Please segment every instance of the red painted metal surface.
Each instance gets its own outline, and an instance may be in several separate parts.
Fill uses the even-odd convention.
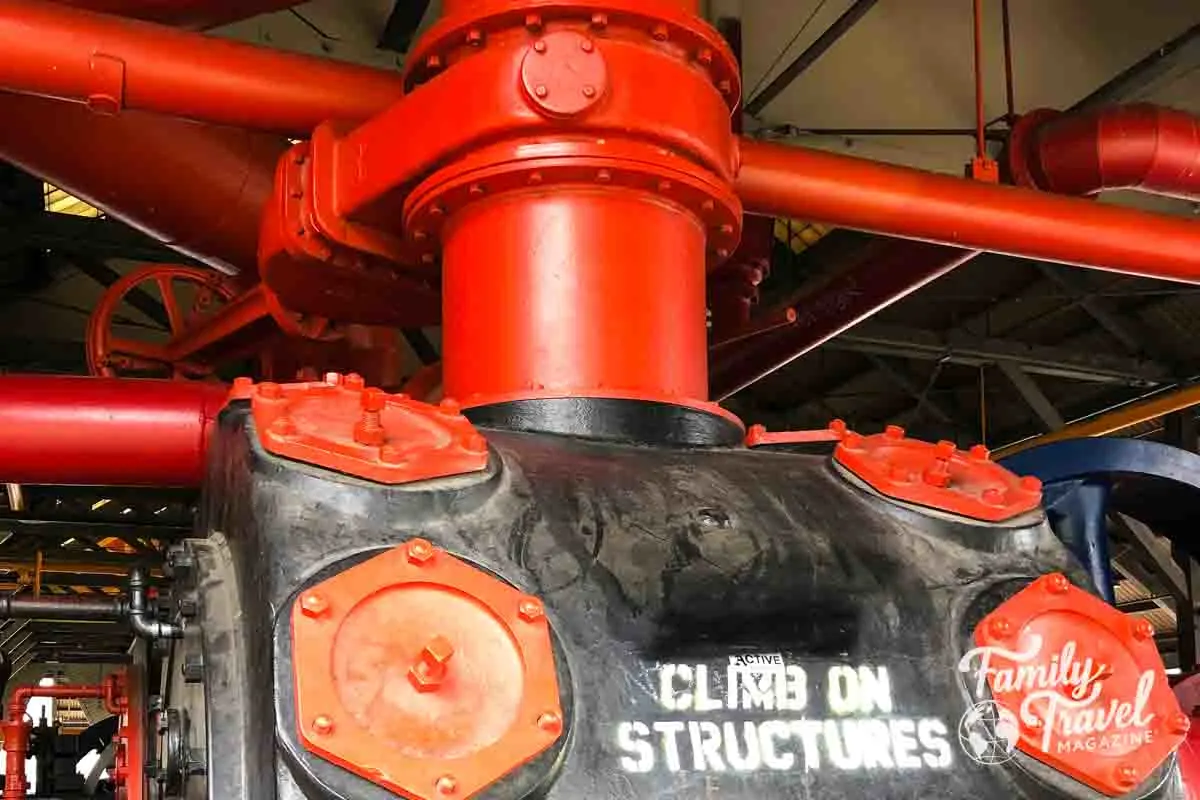
[[[1127,274],[1191,283],[1200,282],[1200,226],[1192,221],[1010,187],[991,185],[797,147],[743,140],[736,189],[748,211],[817,220],[856,229],[962,247],[1085,266]]]
[[[226,386],[202,382],[151,381],[55,376],[0,376],[0,442],[0,480],[17,483],[50,484],[166,486],[199,486],[204,470],[204,455],[209,431],[229,392]]]
[[[91,113],[86,107],[48,99],[0,92],[0,157],[84,199],[184,253],[224,271],[254,273],[257,260],[259,223],[272,189],[276,164],[289,143],[278,136],[207,125],[136,112],[107,116]]]
[[[543,603],[421,539],[416,539],[313,586],[297,598],[291,613],[296,708],[304,748],[410,799],[471,797],[554,745],[564,730],[555,659]]]
[[[1154,626],[1144,618],[1123,614],[1089,592],[1073,585],[1064,574],[1051,574],[1038,579],[998,607],[978,624],[973,638],[981,650],[969,666],[985,678],[993,698],[1019,732],[1017,747],[1030,756],[1108,796],[1139,796],[1133,793],[1182,744],[1191,725],[1171,690],[1154,639]],[[988,662],[985,672],[979,660],[986,657]],[[1106,740],[1113,743],[1106,747],[1095,744]]]
[[[26,686],[16,689],[10,697],[4,720],[0,725],[4,735],[4,749],[6,753],[6,764],[3,800],[26,800],[25,762],[28,754],[32,723],[24,719],[27,705],[32,698],[37,697],[61,699],[103,699],[110,713],[121,714],[123,707],[123,688],[119,676],[113,674],[103,684],[91,685]]]
[[[977,252],[944,247],[917,241],[881,239],[871,245],[852,263],[828,280],[788,299],[780,308],[796,310],[798,318],[794,324],[711,351],[710,368],[711,398],[723,400],[781,368],[868,317],[971,259]]]
[[[323,381],[281,385],[269,381],[255,386],[247,378],[236,381],[233,397],[251,399],[256,431],[266,451],[381,483],[394,485],[480,471],[487,467],[489,454],[486,438],[461,414],[459,405],[450,400],[434,406],[367,386],[361,375],[330,373]]]
[[[101,113],[113,114],[127,109],[148,111],[233,126],[307,137],[320,122],[332,120],[363,121],[402,96],[400,77],[389,72],[175,30],[162,26],[75,9],[37,0],[2,0],[0,7],[0,88],[80,102]]]
[[[202,29],[233,22],[269,12],[300,5],[297,0],[54,0],[60,4],[92,11],[194,29]]]
[[[1041,483],[1036,477],[1019,477],[993,461],[986,447],[979,445],[961,452],[952,441],[943,441],[935,444],[907,438],[903,428],[892,425],[879,435],[861,436],[835,421],[829,428],[841,437],[833,455],[837,462],[882,494],[898,500],[983,521],[1001,522],[1038,509],[1042,500]]]
[[[1200,201],[1200,118],[1183,111],[1143,103],[1070,114],[1044,109],[1022,116],[1015,127],[1008,149],[1008,167],[1016,183],[1062,194],[1088,195],[1107,190],[1127,189]]]

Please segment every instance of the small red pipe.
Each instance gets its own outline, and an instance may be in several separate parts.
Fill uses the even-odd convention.
[[[229,393],[226,386],[203,382],[161,381],[52,376],[2,376],[0,384],[0,482],[47,484],[154,486],[199,486],[204,470],[204,455],[210,430]]]
[[[364,121],[402,97],[402,82],[398,74],[319,58],[304,56],[32,0],[0,0],[0,89],[86,103],[101,113],[116,113],[124,109],[136,109],[244,128],[267,130],[288,135],[308,136],[319,123],[329,120]]]
[[[984,158],[988,155],[986,149],[985,126],[984,89],[982,59],[982,0],[974,0],[973,11],[975,99],[976,113],[976,142],[977,148],[976,155],[980,158]]]
[[[1191,200],[1200,200],[1200,118],[1186,112],[1148,104],[1140,104],[1064,114],[1051,110],[1039,110],[1023,116],[1014,129],[1008,152],[1009,167],[1015,182],[1059,194],[1089,195],[1107,190],[1128,189]]]
[[[1190,220],[1004,186],[998,186],[815,150],[741,139],[741,168],[734,185],[748,212],[821,221],[850,228],[976,250],[986,250],[1030,258],[1086,266],[1132,275],[1185,282],[1200,282],[1200,226]]]
[[[4,733],[4,748],[6,752],[5,782],[3,800],[26,800],[25,764],[28,754],[32,724],[24,720],[26,708],[30,700],[35,697],[62,699],[103,699],[110,713],[119,714],[123,712],[120,680],[113,674],[101,685],[64,685],[44,687],[36,686],[19,687],[11,695],[4,722],[0,726]]]
[[[232,339],[255,324],[271,317],[271,311],[262,284],[258,284],[233,299],[202,324],[191,327],[170,341],[165,348],[165,359],[172,363],[183,362],[225,340]],[[269,333],[276,332],[273,325]]]

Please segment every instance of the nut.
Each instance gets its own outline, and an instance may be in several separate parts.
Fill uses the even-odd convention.
[[[437,780],[436,785],[436,789],[440,795],[452,795],[458,792],[458,784],[456,778],[451,775],[444,775]]]
[[[1001,617],[995,617],[989,624],[988,628],[990,633],[995,637],[1001,639],[1006,639],[1013,635],[1013,628],[1012,624],[1007,618]]]
[[[316,733],[323,736],[328,736],[334,731],[335,727],[333,720],[328,715],[318,715],[313,721],[312,726],[312,730]]]
[[[198,653],[191,653],[186,656],[181,667],[181,672],[186,684],[196,684],[204,682],[205,668],[202,655]]]
[[[429,562],[434,558],[436,551],[431,543],[423,539],[416,539],[409,543],[407,549],[407,557],[409,562],[418,565],[423,565]]]
[[[544,616],[544,610],[542,604],[536,598],[526,597],[520,601],[518,611],[520,618],[526,622],[532,623],[542,619]]]
[[[537,721],[538,728],[545,732],[556,735],[561,733],[563,722],[561,717],[557,712],[549,711],[540,715]]]
[[[1046,586],[1048,591],[1053,594],[1066,594],[1072,585],[1066,576],[1059,573],[1050,575],[1046,579]]]
[[[304,616],[311,618],[317,618],[325,615],[329,610],[329,603],[325,597],[316,593],[307,593],[301,599],[301,609]]]

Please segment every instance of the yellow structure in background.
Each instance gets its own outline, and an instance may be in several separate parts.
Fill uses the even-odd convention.
[[[817,223],[776,218],[774,231],[776,239],[788,245],[794,253],[799,254],[818,241],[831,231],[830,227]]]
[[[44,183],[45,211],[53,213],[59,213],[87,217],[99,217],[103,215],[99,209],[50,184]]]

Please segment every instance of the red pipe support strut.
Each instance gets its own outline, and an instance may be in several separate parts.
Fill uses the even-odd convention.
[[[1061,194],[1088,195],[1107,190],[1128,189],[1191,200],[1200,200],[1200,118],[1182,111],[1144,103],[1066,114],[1044,108],[1022,116],[1014,128],[1008,150],[1009,169],[1016,183]]]
[[[307,137],[319,123],[330,120],[363,121],[402,97],[400,77],[389,72],[269,49],[33,0],[0,0],[0,89],[81,102],[102,113],[116,113],[125,109],[144,110],[220,124]]]
[[[151,486],[199,486],[204,470],[204,455],[210,430],[229,393],[225,385],[198,382],[133,380],[55,376],[0,376],[0,443],[0,481],[12,483]]]
[[[820,151],[743,139],[736,188],[748,212],[795,218],[814,219],[850,228],[972,249],[1085,266],[1132,275],[1191,283],[1200,282],[1200,226],[1190,220],[951,177]]]

